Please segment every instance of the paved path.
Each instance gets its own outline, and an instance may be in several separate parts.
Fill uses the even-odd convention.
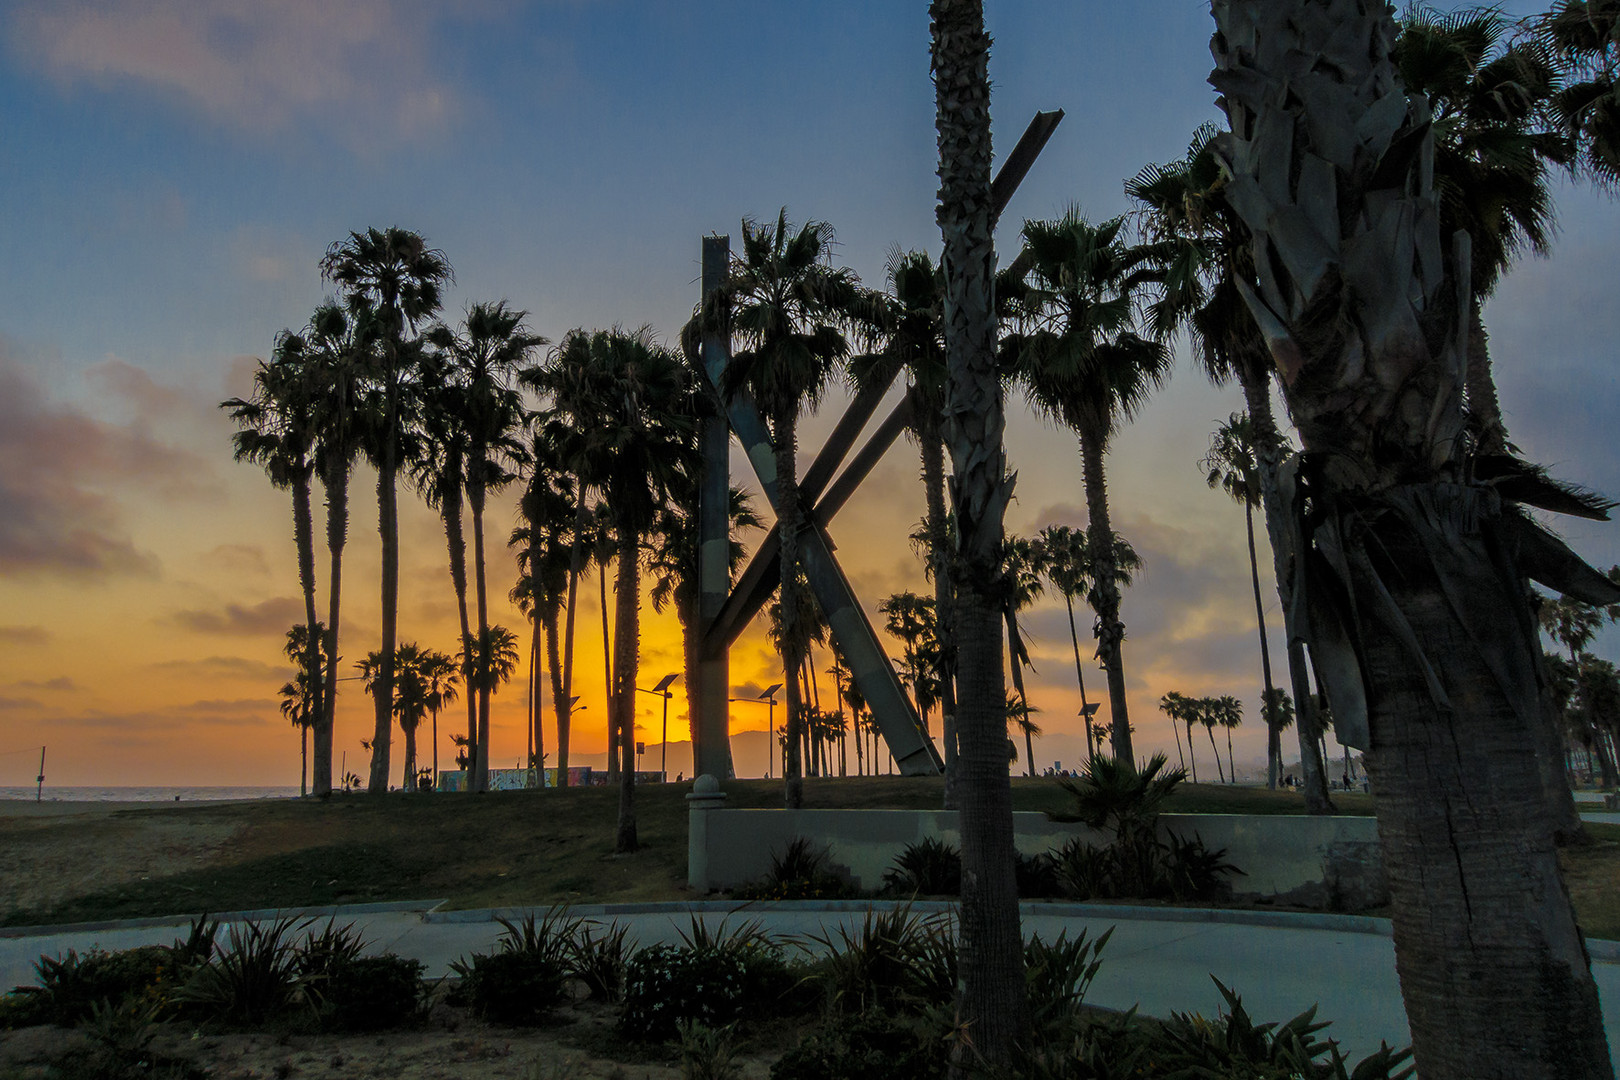
[[[1124,907],[1083,910],[1079,905],[1027,905],[1023,930],[1050,940],[1062,932],[1096,934],[1115,928],[1088,998],[1089,1003],[1163,1016],[1172,1011],[1217,1013],[1223,1004],[1211,974],[1239,993],[1256,1021],[1285,1021],[1314,1002],[1352,1060],[1376,1048],[1381,1040],[1403,1046],[1409,1039],[1386,925],[1377,920],[1324,916],[1173,911]],[[445,974],[451,961],[491,947],[502,931],[489,912],[426,913],[427,903],[403,911],[398,904],[346,910],[336,918],[359,926],[375,952],[389,951],[423,960],[431,977]],[[180,920],[166,925],[115,924],[96,929],[68,929],[0,938],[0,987],[32,983],[35,958],[98,945],[107,951],[174,940],[186,926]],[[787,904],[730,914],[733,923],[758,917],[772,933],[800,936],[862,921],[861,905]],[[576,908],[578,914],[627,926],[633,939],[643,945],[677,940],[693,916],[685,904]],[[1610,1046],[1620,1046],[1620,949],[1606,949],[1615,959],[1594,962]],[[711,927],[727,917],[719,904],[702,904],[704,919]]]

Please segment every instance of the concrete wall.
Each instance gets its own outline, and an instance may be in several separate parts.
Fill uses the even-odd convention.
[[[723,809],[723,795],[692,796],[688,882],[699,891],[730,888],[758,880],[769,872],[772,854],[780,854],[795,837],[806,837],[827,848],[834,870],[861,890],[880,890],[884,873],[906,846],[931,837],[960,848],[957,812],[939,811]],[[1210,849],[1226,848],[1226,860],[1245,873],[1231,878],[1234,894],[1333,910],[1359,910],[1387,903],[1387,890],[1378,853],[1375,820],[1365,817],[1321,817],[1270,815],[1165,815],[1160,818],[1160,831],[1189,839],[1195,832]],[[1014,813],[1015,845],[1021,854],[1032,855],[1057,849],[1076,836],[1102,846],[1108,836],[1084,826],[1052,822],[1041,813]]]

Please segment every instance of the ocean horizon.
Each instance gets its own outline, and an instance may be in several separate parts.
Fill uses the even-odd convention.
[[[46,785],[39,794],[40,802],[175,802],[294,798],[299,796],[299,786],[62,786]],[[36,802],[36,785],[0,787],[0,800]]]

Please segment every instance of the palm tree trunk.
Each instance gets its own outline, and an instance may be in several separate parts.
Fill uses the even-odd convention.
[[[1188,719],[1187,724],[1188,738],[1187,742],[1188,750],[1188,756],[1192,771],[1192,779],[1194,783],[1198,782],[1196,774],[1196,755],[1194,749],[1193,732],[1192,732],[1194,721]]]
[[[613,659],[611,655],[609,617],[605,576],[606,562],[604,557],[598,557],[599,605],[601,619],[604,662],[604,683],[608,705],[606,767],[610,783],[619,776],[619,760],[617,750],[622,740],[618,725],[617,715],[611,703],[615,686]]]
[[[1226,736],[1228,744],[1228,782],[1232,784],[1236,783],[1235,768],[1235,762],[1233,754],[1231,735],[1231,728],[1227,727],[1226,732]]]
[[[300,723],[301,741],[301,759],[300,792],[301,797],[307,796],[308,790],[307,780],[308,770],[309,724]]]
[[[622,521],[618,524],[619,540],[618,568],[616,585],[617,595],[613,707],[615,725],[620,733],[619,802],[615,849],[619,853],[634,852],[638,847],[637,826],[634,805],[635,762],[634,757],[634,712],[639,640],[639,536]]]
[[[1295,727],[1301,762],[1301,788],[1309,814],[1326,815],[1336,812],[1328,791],[1325,765],[1316,745],[1317,727],[1303,640],[1305,629],[1295,626],[1292,602],[1295,558],[1288,539],[1291,533],[1280,492],[1280,450],[1283,445],[1271,404],[1268,360],[1257,327],[1231,334],[1227,346],[1241,359],[1237,367],[1247,409],[1254,430],[1263,509],[1268,537],[1273,553],[1273,566],[1285,627],[1289,676],[1296,708]]]
[[[532,746],[531,768],[535,770],[535,786],[544,788],[544,758],[542,712],[540,704],[541,688],[539,661],[541,650],[542,628],[539,612],[535,609],[531,611],[530,665],[528,699],[529,713],[528,720],[530,727]]]
[[[305,653],[303,661],[305,678],[296,682],[307,696],[303,704],[305,720],[303,724],[301,778],[301,795],[306,793],[308,726],[325,713],[321,702],[324,686],[324,676],[320,659],[323,635],[317,632],[313,529],[311,502],[311,471],[298,471],[293,478],[294,527],[300,583],[304,601],[307,628]]]
[[[582,538],[587,512],[581,498],[572,539],[565,619],[562,693],[555,703],[558,713],[558,759],[559,787],[567,787],[568,779],[572,704],[572,678],[575,620],[579,579],[584,569],[584,552]]]
[[[1212,750],[1217,766],[1219,780],[1223,784],[1227,783],[1223,767],[1219,759],[1218,747],[1213,737],[1213,724],[1209,723],[1205,723],[1206,733],[1212,746]]]
[[[799,809],[803,803],[803,769],[802,746],[804,726],[803,705],[797,676],[803,662],[803,648],[796,631],[799,617],[798,573],[800,516],[796,469],[796,401],[778,406],[772,419],[779,499],[780,574],[779,601],[783,629],[782,640],[784,674],[786,759],[784,765],[784,804],[787,809]]]
[[[1478,440],[1478,452],[1485,454],[1500,454],[1508,452],[1507,435],[1495,386],[1489,349],[1488,335],[1484,323],[1481,303],[1474,303],[1468,341],[1465,391],[1470,423]]]
[[[342,558],[347,536],[349,463],[342,453],[332,453],[323,475],[327,506],[327,541],[330,557],[328,612],[325,653],[329,659],[325,670],[321,712],[316,721],[313,742],[313,764],[312,791],[318,797],[329,797],[332,789],[335,706],[337,697],[338,649],[342,570]]]
[[[462,520],[463,492],[462,481],[463,465],[462,448],[453,441],[448,450],[443,474],[440,479],[441,517],[445,528],[450,575],[456,596],[462,647],[462,672],[466,687],[467,721],[467,791],[479,791],[476,781],[475,752],[477,729],[477,696],[473,688],[475,639],[472,634],[467,601],[466,546]]]
[[[1083,667],[1078,641],[1072,595],[1066,592],[1064,594],[1076,666],[1077,679],[1082,705],[1082,712],[1086,733],[1088,763],[1091,756],[1095,753],[1092,720],[1084,684]],[[1177,734],[1178,755],[1180,743]],[[1176,721],[1172,720],[1173,729]]]
[[[1023,713],[1020,725],[1026,740],[1026,776],[1035,776],[1032,738],[1029,724],[1028,705],[1023,676],[1023,665],[1021,657],[1017,619],[1010,607],[1003,607],[1003,618],[1007,635],[1009,664],[1017,697]]]
[[[416,729],[414,724],[409,727],[401,724],[405,740],[404,763],[402,777],[402,791],[413,794],[417,789],[416,780],[416,740],[415,735]]]
[[[1278,784],[1281,761],[1281,733],[1274,720],[1274,689],[1262,595],[1259,578],[1252,503],[1245,500],[1244,504],[1249,555],[1251,564],[1251,573],[1261,651],[1263,682],[1262,714],[1267,728],[1267,781],[1269,790],[1275,790]]]
[[[479,674],[477,694],[478,719],[477,730],[477,749],[474,760],[476,777],[474,791],[487,791],[490,747],[490,712],[492,687],[489,670],[489,631],[483,526],[485,495],[483,450],[479,448],[473,457],[468,488],[468,496],[473,518],[475,591],[478,619],[478,654]]]
[[[1179,732],[1179,724],[1176,718],[1172,715],[1172,731],[1176,744],[1178,752],[1178,760],[1184,772],[1187,768],[1187,762],[1186,757],[1183,752]]]
[[[567,713],[566,689],[559,660],[559,638],[556,609],[552,606],[543,617],[547,658],[557,733],[558,772],[557,787],[566,786],[565,765],[568,732],[565,720]],[[541,783],[544,787],[544,768],[542,759]]]
[[[988,61],[990,38],[985,32],[983,0],[931,0],[931,64],[935,84],[940,186],[936,216],[943,237],[944,333],[950,375],[944,434],[952,459],[958,542],[951,580],[957,639],[957,774],[962,870],[957,1020],[973,1032],[971,1055],[960,1042],[951,1065],[952,1080],[962,1080],[984,1063],[1005,1068],[1029,1025],[1015,869],[1009,770],[1006,754],[1005,692],[998,596],[1001,583],[1005,508],[1012,492],[1003,448],[1004,415],[995,346],[996,320],[993,305],[994,241],[990,207],[992,147],[990,129]]]
[[[1099,433],[1081,430],[1080,441],[1088,515],[1088,540],[1095,568],[1092,591],[1097,618],[1096,633],[1099,644],[1098,651],[1105,670],[1111,713],[1110,729],[1116,761],[1128,767],[1135,767],[1121,651],[1125,628],[1119,616],[1120,596],[1114,559],[1114,539],[1108,508],[1104,465],[1105,443]]]
[[[375,715],[368,793],[384,794],[388,789],[397,630],[399,555],[397,514],[396,463],[392,420],[396,409],[389,405],[390,430],[385,440],[382,466],[378,476],[379,530],[382,548],[381,595],[382,638],[374,697]]]
[[[939,429],[938,409],[923,393],[913,393],[914,428],[919,444],[926,503],[926,526],[929,544],[929,560],[934,583],[936,636],[938,644],[937,676],[942,717],[942,739],[945,770],[944,791],[944,809],[955,809],[956,715],[954,619],[949,567],[949,542],[944,471],[944,446]]]

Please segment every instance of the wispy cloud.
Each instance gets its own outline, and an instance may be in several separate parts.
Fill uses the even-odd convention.
[[[232,543],[218,546],[203,554],[200,560],[204,565],[234,575],[250,574],[262,576],[270,572],[269,564],[264,550],[260,545]]]
[[[52,0],[22,0],[14,6],[9,28],[15,52],[64,88],[84,84],[109,89],[133,86],[169,95],[221,125],[257,131],[312,124],[408,141],[443,129],[460,108],[459,95],[434,50],[443,22],[468,13],[459,5],[439,5],[428,0],[356,0],[340,4],[314,0],[104,0],[68,5]]]
[[[181,659],[158,662],[151,665],[154,670],[189,674],[202,677],[254,678],[274,681],[292,679],[294,672],[290,666],[272,664],[249,658],[217,655],[198,659]]]
[[[11,645],[42,645],[49,642],[50,636],[44,627],[35,625],[11,625],[9,626],[0,626],[0,643]]]
[[[303,620],[303,604],[294,598],[277,596],[251,605],[229,603],[220,611],[195,609],[178,611],[169,617],[172,622],[198,633],[249,636],[285,633],[290,626]]]
[[[78,685],[71,677],[60,676],[46,680],[23,680],[16,683],[17,688],[57,691],[70,691],[78,689]]]
[[[22,698],[0,697],[0,711],[5,711],[38,708],[42,705],[38,700],[29,698]]]

